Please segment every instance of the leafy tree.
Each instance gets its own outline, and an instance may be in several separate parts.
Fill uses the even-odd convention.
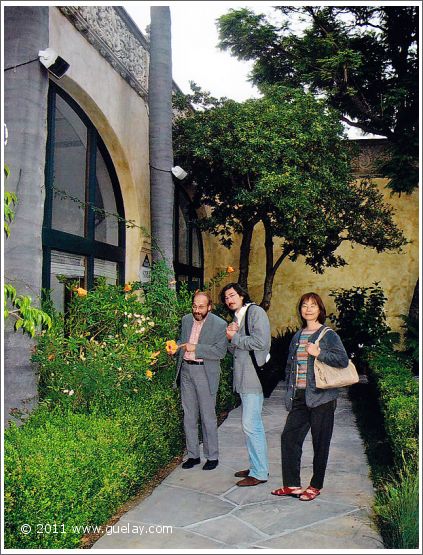
[[[331,105],[340,111],[345,122],[366,132],[386,136],[389,142],[388,156],[380,164],[380,171],[390,179],[388,186],[396,193],[411,193],[418,185],[419,88],[417,43],[418,39],[418,6],[376,6],[322,6],[276,7],[283,21],[280,26],[273,25],[264,15],[258,15],[247,9],[232,9],[218,19],[220,48],[229,51],[240,60],[255,60],[250,80],[260,88],[269,83],[279,83],[296,87],[300,86],[315,93],[324,94]]]
[[[345,265],[346,261],[336,251],[344,240],[374,248],[379,252],[389,249],[398,250],[407,241],[392,220],[392,208],[385,204],[375,185],[368,181],[355,183],[350,170],[351,144],[343,138],[339,114],[311,93],[277,86],[267,86],[265,97],[240,103],[230,100],[201,97],[198,87],[188,100],[203,104],[207,109],[193,113],[188,112],[176,121],[174,132],[176,157],[195,179],[195,202],[210,207],[210,216],[200,221],[201,227],[218,237],[222,244],[230,248],[233,233],[241,234],[239,283],[247,287],[250,249],[254,228],[260,221],[265,227],[266,274],[261,305],[267,310],[270,306],[273,283],[277,270],[285,259],[295,260],[301,255],[314,271],[322,273],[325,268]],[[280,238],[280,254],[274,256],[274,238]]]

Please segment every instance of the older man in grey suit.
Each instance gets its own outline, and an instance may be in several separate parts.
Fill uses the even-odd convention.
[[[249,351],[254,351],[258,366],[263,366],[269,355],[271,340],[270,325],[266,312],[258,305],[251,303],[248,292],[237,283],[229,283],[221,290],[221,300],[234,315],[234,320],[227,328],[226,336],[231,342],[229,349],[234,354],[234,390],[240,394],[242,405],[242,426],[245,435],[250,464],[250,469],[237,471],[234,476],[244,478],[236,483],[239,487],[253,486],[266,482],[268,478],[268,458],[266,437],[262,419],[263,391]],[[246,332],[245,320],[248,316],[248,336]]]
[[[188,455],[188,459],[182,464],[182,468],[188,469],[200,463],[200,454],[198,428],[199,415],[201,419],[203,442],[203,453],[207,460],[203,467],[204,470],[213,470],[218,464],[218,440],[216,410],[216,397],[218,389],[220,376],[220,360],[226,355],[228,343],[225,333],[227,324],[223,319],[211,313],[212,301],[209,292],[196,292],[193,297],[192,314],[185,315],[182,319],[180,339],[177,341],[179,352],[175,385],[181,385],[181,397],[184,416],[184,428]],[[177,353],[175,348],[171,353]]]

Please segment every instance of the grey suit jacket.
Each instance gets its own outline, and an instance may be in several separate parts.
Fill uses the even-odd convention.
[[[254,349],[258,365],[262,366],[266,361],[267,356],[270,352],[271,338],[270,324],[266,312],[258,305],[252,304],[248,312],[249,335],[247,336],[245,332],[245,315],[241,322],[239,331],[233,336],[229,350],[233,353],[234,359],[234,374],[233,389],[239,393],[262,393],[262,388],[250,356],[249,351]]]
[[[203,359],[204,363],[204,367],[209,385],[210,392],[213,396],[217,391],[219,386],[220,372],[220,360],[226,355],[228,344],[226,333],[227,322],[221,318],[210,312],[204,322],[195,351],[196,358]],[[192,314],[187,314],[182,318],[180,339],[176,342],[179,344],[189,342],[193,322],[193,318]],[[180,349],[178,353],[177,366],[177,370],[174,385],[177,386],[180,382],[180,373],[185,349]]]

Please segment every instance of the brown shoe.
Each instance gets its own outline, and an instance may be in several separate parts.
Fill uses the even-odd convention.
[[[237,471],[234,475],[235,477],[239,477],[244,478],[248,476],[249,476],[250,469],[245,470]]]
[[[254,486],[258,485],[259,484],[267,482],[267,480],[260,480],[252,476],[248,476],[242,480],[238,481],[236,485],[241,487]]]

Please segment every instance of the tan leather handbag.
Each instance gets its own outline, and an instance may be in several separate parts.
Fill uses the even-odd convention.
[[[350,359],[347,368],[335,368],[315,358],[314,365],[314,370],[316,387],[320,389],[326,389],[343,387],[352,385],[360,380],[355,366]],[[322,337],[332,328],[326,327],[319,335],[315,343],[318,347]]]

